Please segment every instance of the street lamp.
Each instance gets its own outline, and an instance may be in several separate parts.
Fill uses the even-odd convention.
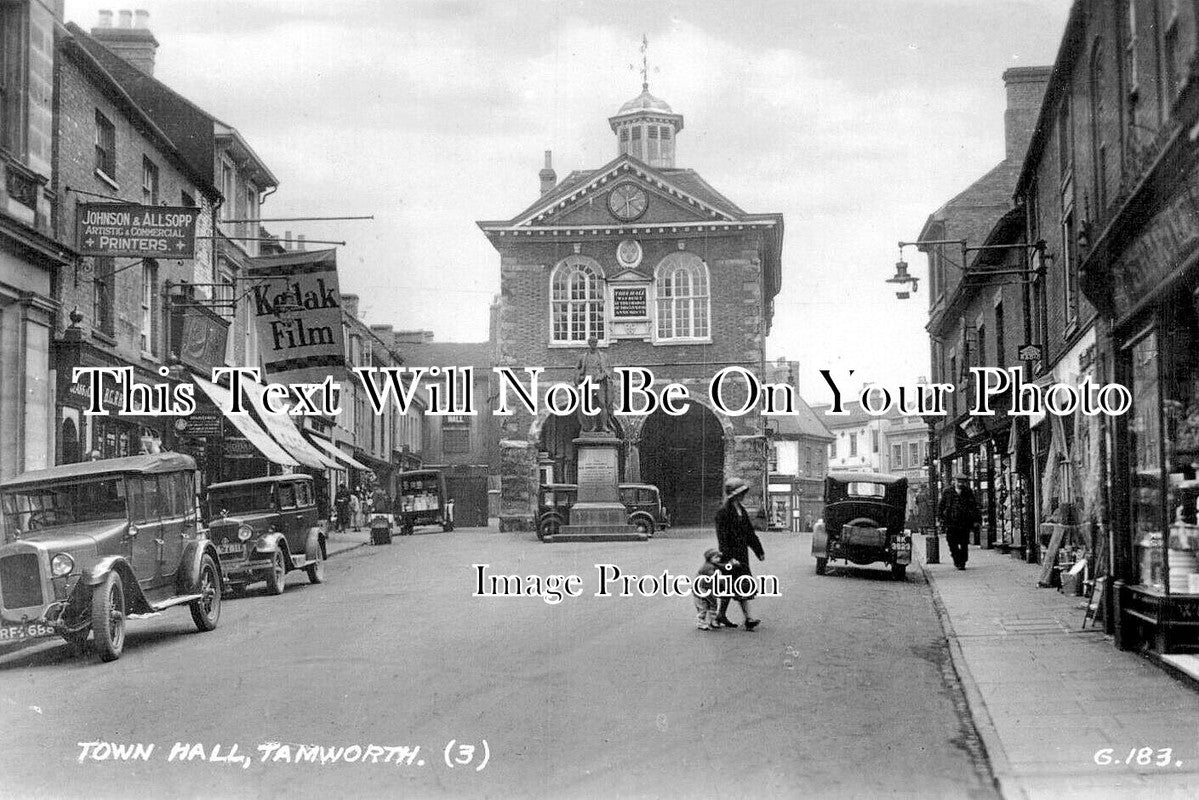
[[[963,273],[963,278],[973,276],[1018,276],[1023,283],[1029,283],[1043,273],[1044,266],[1015,268],[969,267],[967,263],[968,256],[972,252],[1018,248],[1031,249],[1043,254],[1047,244],[1042,238],[1033,243],[1017,243],[975,246],[968,246],[966,239],[940,239],[911,242],[899,241],[899,259],[896,263],[896,274],[885,281],[900,287],[896,292],[897,299],[907,299],[918,290],[918,277],[909,274],[909,265],[903,258],[903,248],[910,246],[958,245],[961,250],[961,265],[945,260]],[[911,293],[903,288],[911,285]]]

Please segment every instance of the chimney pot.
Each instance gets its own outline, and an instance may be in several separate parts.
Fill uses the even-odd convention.
[[[132,28],[132,11],[127,9],[123,9],[119,11],[119,28]]]
[[[301,234],[297,236],[297,250],[301,252],[305,252],[305,242],[306,236]]]
[[[98,19],[97,28],[111,28],[113,21],[113,14],[112,10],[102,9],[98,11]]]
[[[283,245],[285,250],[292,250],[292,231],[288,230],[284,230]]]
[[[136,9],[134,13],[135,13],[134,27],[140,29],[147,29],[148,27],[149,11],[142,9]]]

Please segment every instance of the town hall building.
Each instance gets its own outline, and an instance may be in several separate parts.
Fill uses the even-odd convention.
[[[676,146],[685,120],[643,85],[643,91],[608,120],[616,141],[616,158],[598,169],[571,172],[559,183],[547,152],[539,199],[511,219],[477,223],[500,255],[501,291],[494,313],[494,364],[511,368],[524,379],[524,367],[545,367],[538,379],[542,396],[534,415],[518,407],[512,416],[499,416],[502,530],[528,530],[534,526],[538,484],[577,482],[576,440],[581,428],[577,415],[552,415],[544,402],[545,387],[557,382],[576,383],[577,366],[592,337],[612,367],[645,367],[653,373],[656,390],[673,381],[688,387],[690,409],[680,417],[663,413],[611,417],[620,445],[618,473],[622,482],[656,484],[675,524],[710,524],[721,499],[725,477],[739,476],[751,485],[746,507],[760,508],[766,484],[767,454],[760,403],[739,417],[719,412],[709,400],[709,382],[725,367],[738,367],[761,380],[766,371],[765,346],[781,281],[782,215],[747,213],[689,168],[676,167]],[[733,380],[724,395],[728,408],[741,406],[747,381]]]

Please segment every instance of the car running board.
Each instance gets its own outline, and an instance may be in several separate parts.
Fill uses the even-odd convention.
[[[150,613],[131,613],[127,615],[129,619],[142,619],[151,617],[168,608],[179,605],[190,603],[202,598],[202,594],[189,594],[173,597],[160,603],[151,603],[150,605],[154,610]]]

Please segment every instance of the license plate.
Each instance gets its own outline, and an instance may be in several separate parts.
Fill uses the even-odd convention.
[[[241,555],[244,551],[244,545],[241,543],[222,543],[217,545],[218,554],[234,554]]]
[[[55,629],[48,625],[40,623],[19,625],[8,625],[0,627],[0,643],[5,642],[19,641],[56,635]]]

